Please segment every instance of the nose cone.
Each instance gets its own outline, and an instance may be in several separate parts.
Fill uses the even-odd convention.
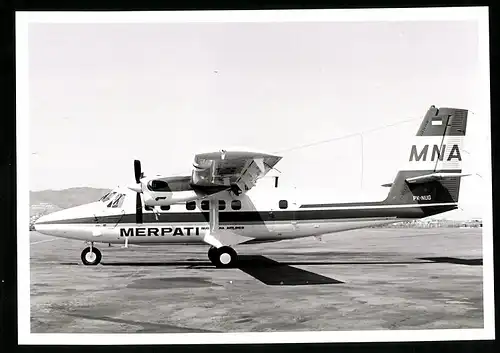
[[[35,221],[33,225],[35,230],[40,233],[48,235],[52,235],[53,230],[60,226],[64,222],[66,218],[67,210],[63,210],[45,215],[40,217]]]
[[[34,224],[36,230],[36,227],[45,224],[50,224],[55,222],[60,221],[65,219],[65,215],[67,212],[67,210],[61,210],[63,211],[59,211],[48,214],[40,217],[36,220]]]
[[[52,235],[52,233],[62,231],[69,226],[73,224],[82,222],[91,217],[93,218],[96,211],[96,203],[92,203],[63,210],[45,215],[37,219],[34,223],[35,230],[41,233]]]
[[[42,216],[38,218],[33,224],[34,229],[37,231],[38,231],[37,226],[38,225],[41,223],[43,223],[47,221],[46,216]]]

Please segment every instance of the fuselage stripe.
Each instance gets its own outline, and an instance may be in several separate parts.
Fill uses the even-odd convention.
[[[403,207],[399,206],[387,207],[344,208],[334,209],[300,210],[287,210],[256,212],[258,211],[235,211],[227,212],[221,211],[219,214],[219,224],[225,224],[229,223],[234,224],[261,223],[266,222],[303,221],[347,219],[382,218],[395,218],[412,219],[426,217],[436,214],[456,209],[457,205],[453,203],[447,204],[412,205],[412,207]],[[196,223],[209,222],[209,212],[182,212],[176,213],[167,211],[162,213],[156,214],[152,212],[143,212],[143,223]],[[36,224],[105,224],[128,223],[136,223],[136,217],[135,213],[124,214],[75,218],[71,219],[49,220]]]

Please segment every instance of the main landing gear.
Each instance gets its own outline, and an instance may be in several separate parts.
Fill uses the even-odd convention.
[[[93,242],[89,245],[91,246],[84,249],[81,254],[81,259],[84,265],[94,266],[100,263],[102,256],[101,252],[97,248],[93,247]]]
[[[212,244],[208,252],[208,256],[211,262],[217,267],[225,267],[223,268],[233,267],[236,263],[237,259],[237,255],[236,251],[232,248],[228,246],[221,244],[220,240],[214,239],[213,235],[218,233],[219,227],[219,207],[217,199],[210,199],[209,208],[209,231],[208,236],[204,239],[210,238],[212,239],[205,242]]]
[[[208,252],[208,256],[211,262],[217,267],[225,268],[234,267],[237,262],[237,255],[236,251],[232,248],[228,246],[223,246],[219,248],[211,246]]]

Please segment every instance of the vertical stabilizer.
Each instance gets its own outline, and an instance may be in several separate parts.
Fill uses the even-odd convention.
[[[468,113],[467,110],[451,108],[438,108],[431,106],[424,118],[410,148],[407,166],[403,169],[413,171],[423,170],[442,171],[461,171],[462,167],[462,151],[466,129]]]
[[[468,111],[463,109],[449,108],[438,108],[431,106],[425,116],[409,149],[406,164],[398,173],[392,185],[388,196],[385,202],[391,204],[456,204],[458,201],[462,168],[462,151],[466,130]]]

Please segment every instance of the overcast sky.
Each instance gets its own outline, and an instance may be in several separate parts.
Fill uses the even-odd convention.
[[[388,192],[379,185],[391,181],[408,156],[411,142],[429,105],[456,107],[478,111],[481,91],[478,73],[478,30],[476,22],[415,22],[274,23],[30,24],[29,32],[30,190],[36,190],[87,186],[111,188],[119,184],[133,182],[133,159],[141,159],[145,174],[190,174],[194,153],[238,147],[270,152],[282,151],[302,145],[385,126],[409,119],[413,120],[363,135],[282,153],[283,159],[278,165],[284,185],[338,189],[338,196],[360,188]],[[482,156],[490,151],[486,142],[490,133],[470,115],[464,156],[464,168],[482,173]],[[482,180],[477,176],[464,181],[461,201],[467,216],[480,217]]]

